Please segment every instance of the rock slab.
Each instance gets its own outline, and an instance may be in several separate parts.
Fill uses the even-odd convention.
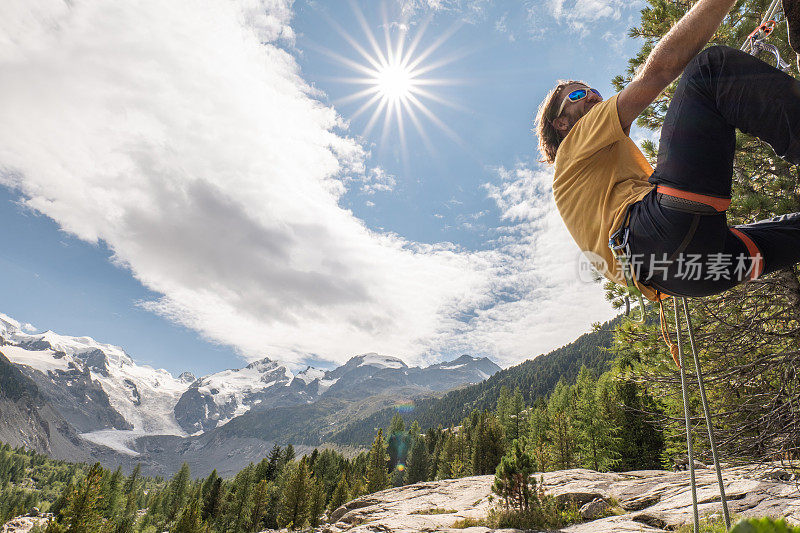
[[[557,498],[579,502],[587,507],[594,506],[595,516],[606,516],[610,502],[622,509],[621,514],[584,522],[564,528],[562,533],[629,532],[660,532],[673,530],[692,519],[691,493],[688,472],[640,471],[621,473],[601,473],[584,469],[573,469],[542,474],[546,491]],[[466,518],[484,518],[492,505],[491,488],[493,475],[420,483],[386,490],[351,501],[331,514],[331,524],[323,528],[324,533],[377,533],[444,532],[485,533],[493,530],[483,527],[453,529],[453,523]],[[764,466],[725,467],[723,476],[730,511],[740,516],[762,516],[785,517],[791,524],[800,524],[800,489],[796,483],[770,477]],[[700,515],[721,514],[721,507],[715,472],[710,468],[696,471]]]

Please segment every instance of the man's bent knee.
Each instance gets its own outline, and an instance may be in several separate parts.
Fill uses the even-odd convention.
[[[738,50],[724,45],[714,45],[703,50],[696,55],[687,65],[683,73],[683,77],[694,78],[699,78],[707,82],[711,82],[716,76],[726,63],[730,64],[732,57],[743,53]]]

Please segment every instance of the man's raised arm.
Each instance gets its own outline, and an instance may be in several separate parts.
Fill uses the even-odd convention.
[[[708,42],[734,4],[736,0],[699,0],[656,45],[643,66],[632,82],[623,89],[618,97],[617,108],[623,130],[627,131],[633,122],[658,96],[663,90],[679,76],[686,66],[702,49]]]

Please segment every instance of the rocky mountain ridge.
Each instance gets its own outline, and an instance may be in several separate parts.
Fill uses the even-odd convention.
[[[219,453],[230,454],[225,439],[245,439],[254,451],[270,447],[275,442],[317,445],[326,433],[318,427],[320,418],[351,421],[372,414],[376,409],[408,401],[418,395],[431,395],[461,386],[482,381],[501,369],[490,360],[464,355],[454,361],[424,367],[409,367],[399,358],[372,353],[355,356],[339,368],[324,370],[309,367],[295,375],[284,364],[265,358],[238,369],[230,369],[198,378],[187,371],[175,378],[165,370],[137,364],[119,347],[98,342],[88,337],[68,337],[51,332],[31,333],[15,320],[0,313],[0,353],[33,384],[40,401],[85,440],[147,463],[159,453],[170,464],[197,456],[199,461],[219,459]],[[307,422],[311,425],[287,429],[286,420]],[[228,429],[228,423],[248,415],[257,422],[244,421]],[[260,433],[251,430],[266,425],[275,426]],[[237,460],[231,462],[230,469],[241,468]],[[2,433],[0,440],[8,441],[10,437]],[[317,414],[306,417],[309,408]],[[47,446],[35,448],[46,452]]]

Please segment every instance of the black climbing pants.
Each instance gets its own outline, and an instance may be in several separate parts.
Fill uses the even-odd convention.
[[[725,211],[730,203],[736,129],[755,136],[770,145],[778,155],[793,164],[800,164],[800,81],[750,55],[728,47],[716,46],[703,51],[689,63],[683,74],[666,115],[661,134],[657,166],[649,181],[657,186],[649,195],[631,207],[629,244],[632,263],[638,280],[667,294],[678,296],[703,296],[721,292],[741,282],[800,262],[800,212],[750,224],[728,227]]]

